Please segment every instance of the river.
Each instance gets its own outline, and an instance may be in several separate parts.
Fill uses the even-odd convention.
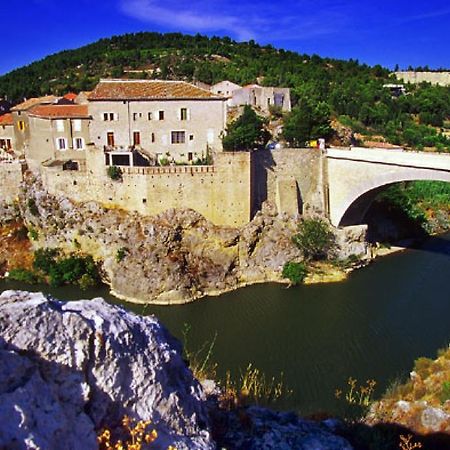
[[[156,314],[176,336],[181,338],[184,324],[190,324],[189,344],[192,349],[199,348],[217,334],[213,357],[218,364],[219,378],[229,369],[236,374],[250,362],[270,376],[277,376],[283,371],[285,384],[293,390],[293,394],[278,404],[279,408],[296,410],[302,414],[321,412],[339,413],[342,407],[334,397],[335,389],[344,387],[349,376],[362,380],[373,379],[378,382],[378,395],[395,379],[407,377],[415,359],[420,356],[434,357],[438,349],[450,344],[450,234],[429,239],[419,248],[387,256],[352,274],[347,281],[333,284],[310,285],[291,288],[273,284],[251,286],[214,298],[208,298],[183,306],[161,307],[124,304],[127,308],[141,314]],[[1,281],[1,290],[15,288],[46,291],[62,299],[88,298],[102,296],[114,303],[121,302],[109,295],[106,288],[83,292],[71,287],[54,289],[44,286],[32,287],[15,282]]]

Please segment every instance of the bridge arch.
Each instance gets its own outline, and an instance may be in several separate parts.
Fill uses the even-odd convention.
[[[357,151],[350,150],[344,151],[340,150],[330,152],[327,159],[328,181],[328,209],[331,222],[336,226],[344,226],[360,224],[370,206],[378,194],[393,184],[406,181],[439,181],[450,182],[450,155],[446,155],[403,152],[391,152],[380,150],[357,149]]]
[[[428,177],[424,178],[419,178],[415,177],[413,178],[403,179],[380,185],[365,192],[353,199],[348,199],[346,203],[347,206],[339,220],[338,226],[348,226],[362,224],[365,216],[374,201],[378,195],[391,186],[406,181],[439,181],[450,182],[450,180],[440,177],[432,178]]]

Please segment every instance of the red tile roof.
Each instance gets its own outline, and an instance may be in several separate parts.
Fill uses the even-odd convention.
[[[35,98],[31,98],[11,108],[11,111],[25,111],[29,109],[34,106],[42,104],[51,104],[58,100],[58,97],[51,95],[47,96],[46,96]]]
[[[6,113],[8,114],[1,115],[0,118],[0,126],[11,125],[13,125],[13,118],[11,113]]]
[[[32,116],[51,119],[66,118],[89,118],[88,109],[88,105],[39,105],[32,108],[29,113],[31,117]]]
[[[89,96],[89,100],[142,100],[165,99],[216,99],[225,100],[222,96],[217,96],[206,90],[183,81],[138,80],[101,80]]]
[[[70,92],[66,94],[62,97],[64,98],[68,100],[69,100],[73,101],[77,96],[78,95],[72,92]]]

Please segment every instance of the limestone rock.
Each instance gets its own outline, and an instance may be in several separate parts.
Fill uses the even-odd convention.
[[[150,447],[157,449],[173,445],[178,449],[214,449],[209,432],[209,421],[205,405],[205,396],[199,383],[195,380],[182,359],[180,345],[154,317],[139,317],[127,312],[121,308],[109,305],[102,299],[64,303],[36,294],[14,291],[5,291],[0,298],[0,448],[23,449],[27,448],[88,450],[97,448],[96,433],[103,426],[117,426],[124,415],[152,421],[159,434],[157,441]]]
[[[252,406],[236,415],[229,417],[228,431],[223,438],[223,447],[230,448],[253,450],[350,450],[354,448],[343,438],[334,434],[330,428],[324,423],[319,423],[302,419],[292,413],[275,412],[265,408]]]

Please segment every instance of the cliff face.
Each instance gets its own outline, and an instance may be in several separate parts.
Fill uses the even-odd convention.
[[[29,181],[21,201],[22,214],[28,227],[34,230],[36,247],[58,247],[67,252],[81,251],[102,262],[105,277],[115,295],[131,301],[144,303],[149,302],[165,304],[183,303],[205,295],[213,295],[252,283],[282,281],[281,273],[285,262],[301,258],[300,252],[291,241],[297,229],[296,221],[286,216],[278,215],[274,208],[266,207],[246,226],[236,229],[215,226],[193,210],[169,210],[157,216],[145,217],[120,210],[106,209],[93,202],[75,204],[64,197],[54,197],[45,192],[37,180]],[[350,253],[365,253],[365,230],[352,230],[348,233],[339,230],[338,240],[342,248],[342,256],[346,257]],[[29,208],[29,199],[33,199],[34,208]]]
[[[290,237],[294,231],[295,225],[289,221],[276,218],[270,211],[257,217],[252,223],[240,230],[217,227],[192,210],[170,210],[156,217],[144,217],[119,210],[106,209],[95,203],[75,204],[62,197],[57,198],[49,195],[36,183],[29,185],[21,204],[27,205],[27,198],[34,198],[38,214],[30,212],[30,208],[23,206],[23,215],[28,226],[37,231],[38,239],[34,245],[45,247],[59,247],[68,252],[80,250],[102,261],[106,278],[116,295],[138,302],[176,303],[237,287],[246,283],[279,280],[282,266],[287,261],[299,256],[299,251],[292,245]]]

